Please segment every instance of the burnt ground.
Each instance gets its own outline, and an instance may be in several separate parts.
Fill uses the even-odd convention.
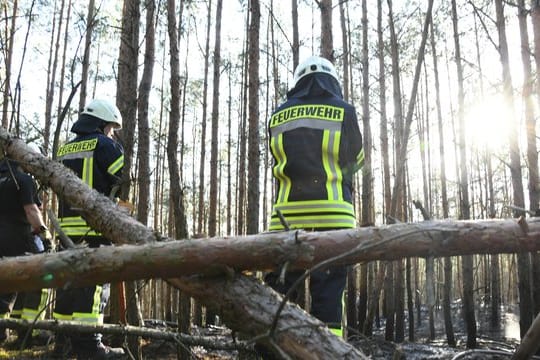
[[[476,316],[477,321],[478,349],[470,350],[465,349],[466,337],[465,328],[459,309],[459,304],[455,304],[453,323],[457,345],[454,349],[447,346],[442,313],[438,312],[435,318],[436,339],[430,342],[426,309],[422,309],[422,320],[420,324],[415,323],[415,343],[407,341],[399,344],[392,342],[384,341],[384,319],[381,319],[380,327],[374,329],[374,335],[368,338],[359,336],[352,336],[349,341],[361,350],[373,360],[394,359],[420,360],[425,359],[461,360],[484,359],[509,359],[519,343],[519,319],[516,306],[506,307],[501,311],[502,317],[500,324],[495,330],[489,326],[489,309],[480,307]],[[177,359],[177,345],[168,341],[144,339],[143,344],[143,355],[145,359]],[[16,350],[8,350],[0,345],[0,359],[53,359],[52,354],[53,344],[22,351]],[[257,359],[254,353],[244,353],[241,357],[236,351],[214,350],[208,350],[201,347],[192,347],[191,351],[194,359],[213,359],[217,360],[236,359]],[[231,340],[231,331],[224,327],[193,328],[194,335],[201,335],[212,336],[218,339]],[[408,335],[407,327],[404,336]]]

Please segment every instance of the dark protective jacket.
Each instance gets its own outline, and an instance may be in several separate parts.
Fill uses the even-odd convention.
[[[32,241],[31,226],[27,220],[24,208],[25,205],[34,204],[40,205],[41,203],[37,194],[37,187],[32,177],[20,170],[17,163],[11,160],[3,159],[0,163],[0,256],[17,256],[22,255],[26,252],[31,251],[30,245]]]
[[[352,188],[353,174],[362,166],[364,158],[362,146],[362,139],[358,124],[355,108],[344,101],[339,85],[332,76],[322,73],[314,73],[303,77],[287,95],[288,100],[274,112],[268,124],[271,152],[274,159],[273,174],[276,181],[276,194],[271,219],[270,230],[281,230],[285,228],[279,218],[278,211],[282,214],[289,228],[313,229],[352,228],[356,226],[355,214],[352,202]]]
[[[73,140],[60,147],[57,153],[57,159],[73,171],[90,187],[109,197],[114,186],[119,183],[124,162],[123,150],[120,144],[104,135],[103,133],[96,131],[96,132],[80,134]],[[66,235],[72,237],[100,236],[100,234],[89,227],[85,221],[76,210],[72,209],[68,203],[64,201],[60,201],[59,208],[59,218],[61,226]]]

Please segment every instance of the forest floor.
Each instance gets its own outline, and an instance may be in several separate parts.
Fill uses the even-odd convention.
[[[454,349],[447,346],[443,320],[441,311],[435,314],[435,337],[434,341],[429,341],[429,330],[426,310],[422,310],[422,320],[419,325],[415,319],[415,341],[399,343],[384,341],[384,318],[374,330],[374,335],[368,338],[356,336],[351,337],[349,341],[373,360],[394,359],[420,360],[427,359],[458,360],[487,359],[509,359],[519,344],[519,317],[517,313],[517,306],[504,307],[501,311],[501,322],[495,330],[489,326],[489,309],[480,307],[476,314],[478,342],[478,349],[470,350],[465,349],[466,337],[465,327],[460,314],[459,304],[455,304],[453,324],[457,345]],[[145,359],[177,359],[177,348],[175,344],[161,340],[144,340],[143,355]],[[53,359],[52,354],[53,345],[43,346],[21,351],[15,350],[8,350],[0,345],[0,359]],[[238,353],[229,351],[212,351],[199,347],[191,347],[193,359],[216,360],[239,359]],[[217,338],[230,339],[230,330],[224,327],[217,327],[213,326],[206,328],[194,328],[197,335],[215,336]],[[244,354],[243,359],[256,359],[255,354]],[[409,330],[405,328],[406,338]]]

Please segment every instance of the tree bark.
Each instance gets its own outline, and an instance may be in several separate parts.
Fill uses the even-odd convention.
[[[150,164],[150,141],[149,118],[149,100],[152,86],[153,70],[155,58],[155,25],[154,21],[155,15],[155,0],[145,0],[146,16],[146,25],[145,48],[144,65],[143,72],[139,86],[138,121],[138,186],[137,218],[142,224],[147,224],[150,204],[150,181],[151,177]]]
[[[199,170],[198,206],[197,219],[197,233],[200,234],[205,233],[206,226],[205,225],[205,217],[204,213],[205,205],[205,183],[206,151],[206,133],[208,85],[209,60],[210,54],[209,55],[211,20],[211,16],[212,0],[208,1],[208,8],[206,30],[206,37],[204,59],[204,71],[202,107],[201,130],[201,142]]]
[[[497,19],[497,27],[499,38],[499,52],[502,69],[503,85],[503,92],[507,105],[510,110],[508,119],[511,123],[509,127],[508,137],[510,152],[510,169],[512,185],[513,204],[521,208],[525,207],[524,193],[522,179],[523,179],[521,165],[520,148],[518,138],[518,121],[512,116],[515,114],[514,107],[512,78],[511,74],[508,45],[507,41],[504,11],[502,0],[494,0],[495,4]],[[534,309],[533,305],[530,278],[531,269],[530,254],[517,254],[518,266],[519,286],[520,330],[520,336],[524,336],[532,322]],[[519,212],[515,211],[514,216],[519,217]]]
[[[213,61],[213,87],[212,102],[211,125],[211,140],[210,163],[210,189],[208,223],[208,235],[213,238],[218,232],[217,212],[218,204],[218,161],[218,147],[219,141],[218,137],[219,119],[220,79],[221,67],[221,28],[222,6],[222,0],[217,0],[215,22],[216,20],[215,31],[215,39]]]
[[[82,63],[81,85],[79,97],[79,110],[83,109],[86,103],[87,92],[88,82],[88,73],[90,66],[90,55],[92,39],[93,32],[95,23],[94,19],[95,13],[95,0],[89,0],[88,11],[86,22],[86,27],[85,46]]]
[[[254,234],[258,232],[259,221],[260,195],[260,160],[259,109],[259,104],[258,100],[259,94],[259,38],[261,15],[259,0],[250,0],[250,22],[249,31],[248,58],[248,87],[249,95],[248,118],[248,176],[247,205],[246,223],[247,227],[247,234]]]
[[[333,63],[335,59],[333,52],[334,51],[333,44],[332,21],[332,0],[321,0],[316,2],[320,8],[321,16],[321,56],[327,59]]]

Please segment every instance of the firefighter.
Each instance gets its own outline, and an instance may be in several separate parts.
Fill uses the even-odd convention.
[[[271,217],[270,230],[300,229],[318,231],[357,227],[353,203],[353,175],[363,164],[362,136],[359,129],[355,108],[344,101],[337,73],[332,63],[323,57],[310,56],[295,69],[293,87],[287,94],[287,101],[276,109],[272,115],[268,125],[270,148],[274,161],[273,173],[276,183],[276,192]],[[346,281],[346,266],[333,266],[325,270],[313,272],[310,277],[311,314],[328,325],[333,334],[342,336],[341,322],[342,318],[342,297]],[[288,272],[282,285],[278,280],[280,275],[274,271],[264,278],[275,289],[285,294],[295,280],[304,272]]]
[[[37,187],[32,176],[22,171],[18,163],[6,157],[0,161],[0,211],[0,257],[8,257],[42,253],[51,249],[50,234],[45,224],[41,210],[41,200],[38,195]],[[46,289],[36,291],[21,293],[0,294],[0,318],[20,318],[30,321],[44,318],[49,291]],[[26,331],[18,329],[16,342],[7,346],[16,349],[45,343],[49,340],[47,334],[35,329],[25,342]],[[8,330],[0,327],[0,342],[5,341],[8,337]]]
[[[122,118],[119,110],[112,102],[102,99],[95,99],[87,104],[70,130],[76,134],[75,138],[59,148],[57,154],[57,159],[77,174],[87,185],[108,197],[119,183],[124,162],[123,148],[114,138],[114,131],[122,128]],[[84,288],[58,289],[53,317],[58,320],[67,320],[90,324],[102,324],[104,311],[109,298],[109,284],[101,284]],[[112,348],[102,343],[102,334],[73,334],[68,337],[58,333],[54,351],[57,356],[64,355],[71,350],[80,358],[106,359],[123,357],[124,352],[122,348]],[[64,200],[60,198],[58,213],[59,222],[63,232],[77,244],[85,243],[92,248],[111,245],[111,242],[89,226],[81,215]]]

